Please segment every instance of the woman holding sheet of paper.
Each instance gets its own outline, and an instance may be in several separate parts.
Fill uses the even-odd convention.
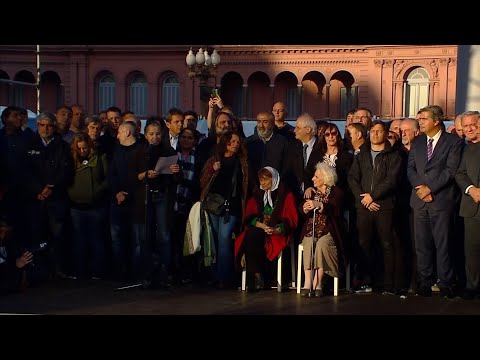
[[[180,166],[175,162],[170,161],[173,157],[178,158],[177,152],[169,146],[161,146],[161,133],[162,131],[160,123],[152,122],[145,128],[145,136],[148,142],[147,153],[147,170],[138,176],[140,180],[146,179],[146,189],[147,229],[146,233],[148,238],[145,256],[147,271],[154,286],[168,287],[168,277],[172,256],[172,248],[171,229],[173,209],[176,193],[176,187],[180,173]]]

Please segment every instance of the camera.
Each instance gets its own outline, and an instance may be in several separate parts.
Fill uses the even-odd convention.
[[[42,242],[44,243],[41,243],[36,247],[29,249],[27,247],[26,251],[28,251],[32,253],[32,255],[34,255],[42,251],[45,251],[47,248],[47,242]]]
[[[33,257],[31,262],[27,265],[30,269],[31,268],[35,267],[35,257],[40,254],[41,254],[48,249],[47,244],[47,242],[42,242],[44,243],[41,243],[37,246],[33,248],[28,248],[24,249],[24,253],[25,252],[27,251],[31,253]]]

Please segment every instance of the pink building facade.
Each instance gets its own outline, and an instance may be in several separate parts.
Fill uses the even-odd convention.
[[[40,45],[40,111],[54,111],[58,105],[82,104],[88,114],[96,114],[110,106],[117,106],[124,110],[131,110],[141,117],[164,114],[173,106],[186,110],[193,109],[205,117],[211,88],[218,87],[225,104],[232,106],[236,115],[243,119],[254,119],[260,111],[270,111],[275,101],[284,101],[288,106],[290,120],[307,111],[317,119],[344,119],[348,111],[357,107],[367,107],[380,118],[389,118],[415,116],[420,108],[429,104],[441,105],[449,119],[454,119],[457,76],[457,45],[412,46],[406,45],[344,45],[340,46],[306,45],[248,45],[216,45],[202,46],[211,53],[214,47],[222,58],[213,75],[190,78],[185,59],[190,46],[159,45]],[[15,104],[36,111],[37,101],[37,57],[35,45],[0,45],[0,105]],[[191,46],[195,54],[200,46]]]

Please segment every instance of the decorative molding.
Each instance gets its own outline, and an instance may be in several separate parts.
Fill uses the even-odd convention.
[[[241,55],[259,55],[282,54],[315,54],[348,53],[368,53],[369,50],[364,48],[337,48],[315,49],[285,49],[245,50],[229,50],[221,47],[217,47],[217,49],[222,55],[232,55],[236,56]]]
[[[221,63],[221,66],[230,65],[230,66],[235,65],[269,65],[273,66],[286,65],[290,66],[295,65],[311,65],[323,66],[344,65],[358,65],[362,62],[358,60],[304,60],[276,61],[267,60],[263,61],[226,61]]]
[[[438,61],[440,61],[440,64],[444,66],[444,65],[448,65],[448,64],[450,60],[450,58],[442,58]]]
[[[432,60],[428,61],[428,65],[430,65],[432,71],[433,77],[434,78],[438,78],[438,73],[439,61],[436,59],[430,59]]]
[[[375,67],[382,67],[385,62],[385,60],[374,60]]]
[[[384,67],[392,67],[393,63],[393,61],[391,60],[385,60],[384,63]]]
[[[395,60],[394,65],[394,79],[399,79],[402,71],[405,67],[407,64],[408,63],[404,60]]]

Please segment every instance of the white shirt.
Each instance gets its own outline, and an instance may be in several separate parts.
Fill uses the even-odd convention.
[[[440,129],[432,138],[433,139],[432,146],[432,154],[435,149],[436,144],[437,144],[442,132]],[[427,134],[427,145],[428,147],[428,142],[430,138]]]
[[[174,137],[173,135],[169,133],[170,142],[171,146],[173,149],[177,149],[177,146],[179,137],[178,135]]]

